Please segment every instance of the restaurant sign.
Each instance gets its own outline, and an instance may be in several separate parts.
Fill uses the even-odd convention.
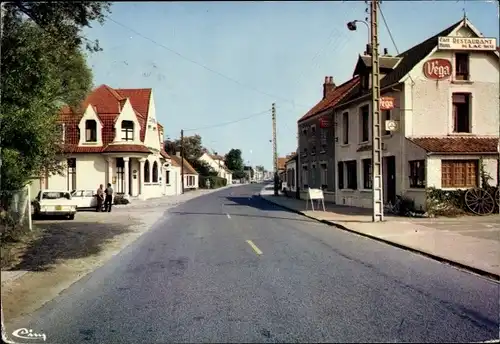
[[[434,80],[440,80],[445,79],[450,77],[452,73],[452,66],[450,61],[446,59],[432,59],[425,62],[423,66],[423,72],[426,78]]]
[[[381,97],[380,102],[380,110],[385,111],[394,109],[394,98],[392,97]]]
[[[438,37],[438,50],[456,50],[479,51],[496,51],[497,47],[496,38],[488,38],[456,37],[451,37],[448,36],[444,37]]]

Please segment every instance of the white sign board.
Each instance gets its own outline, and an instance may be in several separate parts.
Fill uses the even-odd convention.
[[[309,188],[308,191],[308,196],[306,202],[306,211],[308,208],[309,201],[311,202],[311,206],[313,211],[315,210],[314,207],[314,200],[317,200],[319,206],[319,202],[321,201],[323,209],[324,212],[325,210],[323,189],[315,189]]]
[[[399,125],[398,121],[392,120],[386,120],[385,123],[385,130],[393,132],[398,130]]]
[[[456,50],[479,51],[496,51],[497,47],[496,38],[484,38],[462,37],[438,37],[438,50]]]

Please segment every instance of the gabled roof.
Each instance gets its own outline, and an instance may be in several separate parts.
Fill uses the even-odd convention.
[[[328,93],[326,97],[319,102],[302,117],[298,120],[298,124],[299,123],[306,120],[311,118],[328,109],[335,107],[345,96],[349,91],[359,83],[359,77],[355,77],[336,87],[335,89]]]
[[[198,175],[197,171],[193,168],[191,164],[185,159],[183,159],[184,161],[184,174]],[[181,167],[182,163],[181,157],[177,155],[173,155],[170,157],[173,165],[179,167]]]
[[[497,148],[498,142],[498,137],[480,137],[458,136],[456,137],[418,137],[408,138],[408,140],[430,153],[441,153],[445,154],[460,153],[473,153],[494,154],[498,154]]]
[[[65,141],[63,147],[66,152],[70,152],[93,153],[105,151],[114,138],[114,125],[127,99],[129,100],[140,126],[140,140],[144,142],[146,127],[146,123],[151,95],[151,89],[113,89],[107,85],[103,84],[92,91],[82,103],[80,107],[81,111],[86,111],[88,106],[91,105],[96,113],[102,125],[102,135],[103,147],[78,147],[80,132],[78,126],[80,121],[84,113],[74,113],[70,108],[66,106],[61,109],[59,121],[65,124]],[[135,148],[142,152],[145,149],[139,148]],[[138,146],[129,144],[125,146]]]

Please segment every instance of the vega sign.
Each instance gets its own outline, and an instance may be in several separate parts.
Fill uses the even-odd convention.
[[[423,66],[423,72],[426,78],[434,80],[440,80],[445,79],[450,77],[452,73],[452,66],[450,61],[446,59],[432,59],[425,62]]]

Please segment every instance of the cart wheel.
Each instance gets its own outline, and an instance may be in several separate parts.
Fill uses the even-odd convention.
[[[492,195],[487,191],[483,189],[479,188],[473,188],[475,189],[470,189],[466,192],[465,197],[465,202],[468,209],[472,212],[479,215],[485,215],[493,213],[495,201]]]

